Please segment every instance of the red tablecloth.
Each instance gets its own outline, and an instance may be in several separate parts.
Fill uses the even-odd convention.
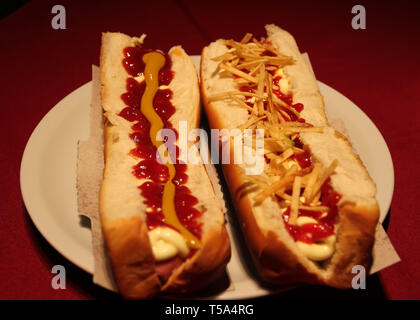
[[[0,210],[0,298],[37,299],[79,299],[109,297],[114,295],[91,284],[91,276],[68,262],[43,239],[30,220],[22,200],[19,183],[19,168],[23,150],[32,131],[45,114],[66,95],[91,79],[91,64],[98,64],[101,31],[119,31],[134,35],[148,33],[148,46],[165,50],[176,44],[182,44],[189,54],[199,54],[203,46],[218,38],[225,37],[240,39],[246,31],[262,36],[264,23],[274,23],[289,30],[297,40],[301,50],[309,53],[317,78],[335,88],[356,103],[373,121],[382,133],[391,151],[395,169],[395,188],[389,221],[388,234],[403,261],[369,278],[368,287],[363,293],[352,290],[343,293],[335,290],[317,288],[297,290],[276,297],[324,296],[335,297],[386,297],[394,299],[420,299],[420,233],[420,215],[416,208],[420,187],[419,152],[420,140],[419,129],[420,71],[418,57],[420,50],[420,25],[418,21],[420,7],[416,1],[392,1],[362,2],[367,11],[367,30],[353,30],[351,26],[351,8],[360,1],[236,1],[127,1],[59,1],[65,7],[67,15],[67,30],[54,30],[51,26],[51,9],[58,1],[32,1],[0,22],[1,60],[0,151],[0,170],[2,174]],[[57,263],[67,267],[67,290],[53,290],[51,286],[51,267]]]

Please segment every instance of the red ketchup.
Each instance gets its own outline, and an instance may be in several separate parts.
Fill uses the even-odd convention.
[[[312,211],[300,209],[299,212],[299,216],[305,216],[313,218],[319,222],[315,223],[310,223],[300,226],[288,224],[290,213],[290,207],[288,207],[282,216],[284,222],[289,233],[294,239],[296,241],[304,242],[310,244],[330,236],[334,234],[334,226],[337,221],[337,204],[341,197],[332,187],[330,179],[328,178],[323,185],[321,189],[321,205],[330,208],[326,215],[325,213],[318,211]]]
[[[308,151],[304,150],[303,152],[297,153],[292,156],[292,159],[296,160],[301,168],[304,169],[309,167],[312,165],[310,153]],[[293,141],[295,147],[299,148],[300,149],[304,149],[304,147],[299,137],[296,137]]]
[[[276,54],[268,50],[263,51],[260,55],[261,56],[269,56],[273,57],[277,56]]]
[[[328,214],[321,218],[324,213],[315,211],[303,210],[304,209],[299,210],[299,216],[306,216],[311,217],[318,221],[317,223],[310,223],[300,226],[288,224],[290,212],[290,208],[289,206],[282,216],[289,234],[293,237],[295,241],[300,241],[310,244],[330,236],[334,234],[334,226],[337,221],[337,203],[342,197],[332,188],[330,178],[328,178],[321,188],[321,205],[329,208]],[[304,169],[312,166],[311,156],[308,151],[304,150],[303,152],[294,154],[292,158],[297,161],[300,167]],[[275,95],[300,113],[304,109],[304,105],[301,103],[297,103],[293,104],[293,99],[292,95],[285,95],[279,90],[272,90]],[[285,108],[281,108],[290,116],[290,120],[305,123],[304,118],[299,118],[292,112]],[[298,137],[293,140],[295,148],[305,149],[299,137]],[[272,82],[279,87],[278,83],[281,77],[275,77]]]
[[[146,213],[146,221],[149,231],[160,226],[174,227],[166,224],[162,209],[163,188],[169,177],[168,169],[164,164],[160,164],[156,156],[156,148],[152,143],[149,135],[150,129],[150,123],[140,110],[140,102],[145,89],[145,81],[140,83],[134,78],[144,73],[145,66],[142,59],[144,54],[153,50],[136,47],[128,47],[123,50],[124,58],[122,62],[125,69],[131,77],[127,78],[126,91],[120,96],[126,106],[118,115],[133,123],[130,137],[137,146],[129,153],[141,159],[133,168],[132,174],[140,179],[150,179],[139,187],[141,195],[145,198],[144,202],[147,206]],[[170,155],[176,170],[176,174],[172,181],[175,186],[175,208],[177,216],[182,225],[200,240],[202,225],[196,220],[202,213],[193,207],[199,202],[185,185],[188,179],[186,172],[187,165],[178,162],[179,150],[175,145],[175,154]],[[169,120],[176,110],[171,102],[172,91],[168,89],[163,90],[159,89],[154,98],[153,107],[164,123],[164,128],[170,128],[176,132]],[[164,66],[159,72],[159,85],[169,85],[173,78],[173,73],[171,69],[171,58],[165,54],[166,61]]]

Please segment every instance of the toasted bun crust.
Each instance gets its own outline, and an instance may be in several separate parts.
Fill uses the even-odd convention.
[[[162,291],[178,293],[186,293],[201,289],[210,283],[223,272],[230,257],[230,247],[229,240],[224,224],[224,216],[207,174],[202,164],[189,164],[187,168],[188,181],[187,185],[199,202],[195,207],[203,213],[201,218],[202,228],[202,247],[190,258],[174,270],[172,274],[166,282],[162,283],[158,276],[145,221],[146,206],[138,188],[143,182],[132,175],[132,167],[140,160],[128,154],[135,146],[129,136],[132,124],[117,115],[125,106],[120,97],[125,91],[127,75],[122,64],[124,48],[142,42],[144,37],[135,38],[119,33],[103,33],[100,66],[102,90],[101,95],[104,112],[105,160],[104,176],[100,192],[100,212],[103,231],[116,282],[122,295],[128,298],[139,299],[150,298]],[[173,47],[169,52],[172,62],[174,77],[169,86],[173,94],[171,101],[177,112],[169,119],[179,133],[178,120],[187,120],[188,131],[198,127],[200,114],[198,78],[192,61],[181,47]]]
[[[220,225],[214,227],[206,233],[206,237],[203,241],[203,247],[190,259],[183,264],[182,268],[174,272],[172,276],[164,286],[163,291],[177,293],[187,293],[193,291],[197,291],[204,287],[204,284],[209,284],[223,274],[225,267],[230,258],[230,244],[227,232],[224,225]]]
[[[148,298],[157,294],[160,290],[161,284],[159,279],[155,270],[155,263],[151,249],[147,232],[147,227],[144,221],[139,217],[130,217],[132,218],[120,219],[111,221],[102,219],[102,226],[115,278],[117,281],[119,290],[125,297],[133,299],[139,299]]]
[[[304,256],[288,233],[280,216],[280,210],[275,199],[267,198],[261,206],[255,206],[252,199],[257,193],[251,192],[243,196],[240,191],[245,182],[244,176],[235,164],[224,164],[223,170],[249,248],[258,271],[263,280],[274,284],[311,283],[324,284],[340,288],[351,288],[352,268],[356,265],[362,265],[368,270],[371,264],[371,250],[373,245],[375,228],[379,217],[379,208],[375,199],[376,187],[357,154],[353,152],[351,144],[345,137],[332,128],[328,128],[324,134],[314,133],[301,134],[301,141],[308,147],[314,161],[319,161],[327,167],[333,159],[339,158],[339,165],[331,178],[333,187],[343,196],[338,205],[338,222],[337,240],[333,257],[322,263],[315,263]],[[302,58],[293,37],[285,31],[273,25],[267,25],[268,38],[281,53],[291,56],[296,60],[295,64],[284,68],[292,85],[295,102],[303,102],[305,106],[302,116],[315,125],[329,126],[324,110],[324,103],[314,76]],[[237,127],[247,120],[247,112],[226,100],[209,102],[208,95],[234,90],[233,80],[223,75],[211,59],[227,51],[222,41],[218,40],[203,49],[201,63],[201,87],[202,97],[211,128],[221,129]]]

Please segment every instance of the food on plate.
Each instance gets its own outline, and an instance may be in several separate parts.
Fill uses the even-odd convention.
[[[193,165],[181,162],[179,155],[182,150],[176,139],[179,131],[179,121],[186,120],[188,132],[198,126],[200,118],[198,76],[192,61],[180,46],[172,47],[168,53],[150,49],[143,45],[145,34],[138,38],[119,33],[103,32],[100,63],[101,101],[104,113],[105,165],[99,203],[102,228],[116,283],[122,295],[128,298],[151,298],[160,292],[171,293],[187,293],[202,289],[222,274],[230,257],[230,246],[221,207],[216,197],[209,178],[202,163]],[[170,135],[164,136],[162,129],[171,129],[175,138],[171,140]]]
[[[203,49],[201,60],[201,92],[211,129],[240,129],[245,134],[245,129],[251,129],[255,141],[258,136],[258,129],[263,129],[264,148],[260,151],[254,143],[244,145],[254,154],[260,153],[264,160],[264,166],[261,174],[250,174],[246,171],[248,164],[223,163],[223,169],[245,237],[260,276],[266,281],[277,284],[308,283],[324,284],[339,288],[351,288],[353,266],[362,265],[368,270],[371,264],[375,230],[378,220],[379,210],[376,198],[376,186],[348,139],[329,125],[324,109],[324,103],[314,75],[300,53],[293,37],[286,31],[274,25],[266,25],[267,37],[259,41],[248,33],[241,41],[227,40],[218,40]],[[231,154],[235,152],[231,144]]]

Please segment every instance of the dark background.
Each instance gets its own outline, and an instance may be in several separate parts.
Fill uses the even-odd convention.
[[[27,213],[20,193],[19,170],[23,150],[32,131],[45,114],[65,96],[91,79],[91,64],[99,64],[100,35],[102,31],[120,31],[134,36],[147,33],[147,46],[164,50],[180,43],[189,54],[199,54],[204,46],[218,38],[241,38],[247,31],[263,37],[265,24],[274,23],[290,31],[296,39],[302,52],[308,52],[318,79],[339,91],[355,103],[371,118],[383,135],[390,149],[395,169],[395,189],[390,213],[385,224],[388,234],[403,261],[369,278],[366,290],[341,291],[329,288],[315,287],[301,288],[268,298],[371,298],[420,299],[419,242],[420,213],[417,207],[420,187],[419,178],[419,126],[420,70],[418,61],[420,32],[420,1],[176,1],[162,0],[158,1],[26,1],[2,2],[0,26],[1,95],[0,116],[0,169],[2,180],[0,187],[0,299],[78,299],[109,298],[117,296],[91,284],[91,276],[68,262],[46,242],[33,225]],[[67,272],[67,289],[55,291],[51,287],[51,267],[57,264],[65,265]],[[367,15],[367,30],[353,30],[351,26],[351,8],[357,4],[365,5]],[[67,30],[54,30],[51,26],[51,9],[56,3],[66,7]]]

